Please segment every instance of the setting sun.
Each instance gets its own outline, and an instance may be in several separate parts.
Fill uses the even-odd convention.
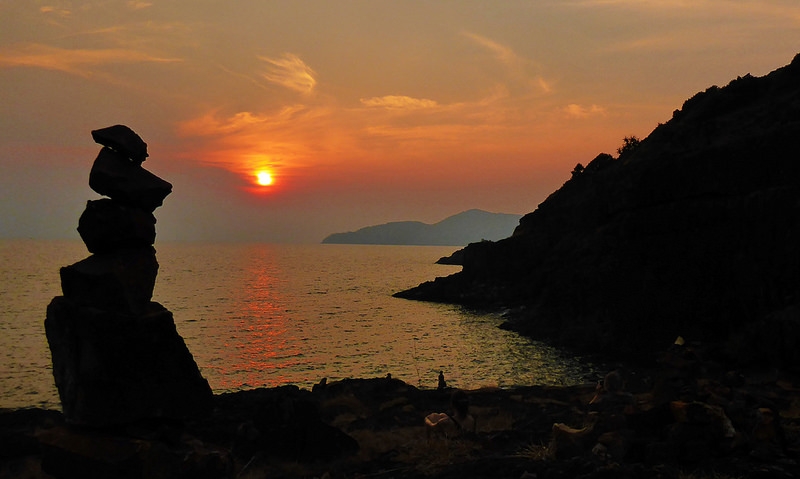
[[[266,186],[273,184],[273,177],[269,172],[265,171],[260,171],[256,173],[257,182],[259,185]]]

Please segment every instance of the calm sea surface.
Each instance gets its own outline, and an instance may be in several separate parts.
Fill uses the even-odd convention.
[[[498,316],[473,314],[458,307],[396,299],[390,294],[431,279],[458,271],[460,267],[433,264],[439,257],[451,254],[455,247],[162,243],[156,245],[160,269],[153,298],[174,313],[176,326],[215,393],[291,383],[307,389],[324,377],[330,380],[391,375],[419,387],[435,387],[439,369],[444,371],[449,385],[465,388],[541,384],[579,384],[594,376],[590,366],[544,345],[496,328],[501,321]],[[60,407],[52,377],[50,357],[43,325],[48,302],[60,293],[59,268],[85,258],[89,254],[80,241],[0,240],[0,408],[35,406]]]

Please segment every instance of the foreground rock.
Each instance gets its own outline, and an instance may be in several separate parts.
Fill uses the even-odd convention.
[[[654,372],[620,372],[621,383],[605,382],[606,390],[598,391],[595,384],[569,387],[537,386],[467,391],[470,415],[475,418],[476,430],[447,435],[425,431],[424,416],[450,409],[451,390],[418,389],[400,380],[385,378],[337,381],[306,391],[291,386],[216,395],[212,413],[185,421],[142,421],[115,428],[89,429],[66,425],[58,412],[35,410],[0,412],[1,447],[0,477],[16,476],[69,478],[84,477],[274,477],[295,478],[308,477],[531,478],[665,478],[709,477],[790,478],[800,475],[800,382],[797,377],[770,377],[759,373],[721,370],[701,358],[703,349],[676,346],[662,356],[661,369]]]
[[[728,360],[746,364],[759,363],[798,370],[800,335],[800,197],[800,55],[791,64],[761,78],[745,76],[722,88],[713,87],[687,100],[668,123],[659,126],[639,144],[632,143],[616,159],[604,153],[584,167],[574,169],[572,178],[523,219],[512,236],[504,240],[471,244],[462,251],[462,271],[397,294],[404,298],[455,303],[481,308],[510,309],[508,328],[587,352],[648,360],[677,336],[717,343]],[[749,341],[757,331],[759,342]]]
[[[45,324],[53,360],[54,375],[58,382],[64,416],[72,422],[100,426],[129,423],[145,418],[157,417],[180,418],[201,414],[210,410],[211,398],[208,383],[201,375],[186,345],[176,330],[172,314],[157,303],[150,303],[146,312],[133,316],[95,308],[79,306],[63,297],[57,297],[50,303]]]
[[[156,220],[152,213],[171,191],[172,185],[140,167],[148,155],[147,146],[135,132],[122,124],[91,132],[93,138],[104,146],[92,167],[89,183],[92,190],[110,197],[89,202],[79,221],[78,230],[92,256],[60,270],[63,296],[54,298],[48,307],[45,328],[52,358],[54,378],[61,400],[64,418],[68,423],[99,427],[127,424],[150,419],[182,419],[209,412],[212,401],[212,393],[184,342],[176,330],[172,314],[160,305],[151,301],[159,265],[154,248]],[[90,440],[69,435],[53,438],[61,450],[68,446],[70,458],[84,449],[94,449],[107,441],[102,437]],[[137,444],[129,444],[109,455],[125,455],[140,450]]]

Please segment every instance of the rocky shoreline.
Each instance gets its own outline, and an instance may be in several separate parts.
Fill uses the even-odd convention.
[[[675,345],[661,356],[658,370],[648,372],[623,369],[614,373],[625,385],[602,390],[595,384],[567,387],[534,386],[466,391],[476,428],[447,435],[425,429],[425,415],[448,410],[452,390],[420,389],[393,378],[352,379],[316,385],[311,392],[291,386],[214,395],[212,413],[181,420],[154,419],[109,427],[89,427],[68,424],[60,412],[40,409],[0,410],[0,478],[171,477],[245,478],[458,477],[557,478],[577,477],[681,478],[796,477],[800,472],[800,379],[773,371],[730,371],[703,356],[702,347]]]

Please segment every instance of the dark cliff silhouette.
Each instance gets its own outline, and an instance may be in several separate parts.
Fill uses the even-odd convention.
[[[659,125],[647,138],[623,144],[618,159],[606,153],[574,169],[571,178],[532,212],[524,216],[511,237],[499,241],[471,244],[461,252],[463,271],[396,294],[404,298],[512,309],[506,327],[583,351],[629,358],[647,358],[653,349],[661,350],[678,336],[719,345],[721,353],[743,362],[758,361],[797,369],[800,364],[800,110],[800,54],[790,64],[760,78],[745,75],[722,88],[714,86],[688,99],[666,124]]]
[[[366,244],[463,246],[473,242],[485,240],[498,240],[509,236],[518,224],[521,215],[492,213],[476,209],[472,209],[452,216],[434,224],[428,224],[416,221],[395,222],[362,228],[354,232],[331,234],[321,242],[325,244]]]

